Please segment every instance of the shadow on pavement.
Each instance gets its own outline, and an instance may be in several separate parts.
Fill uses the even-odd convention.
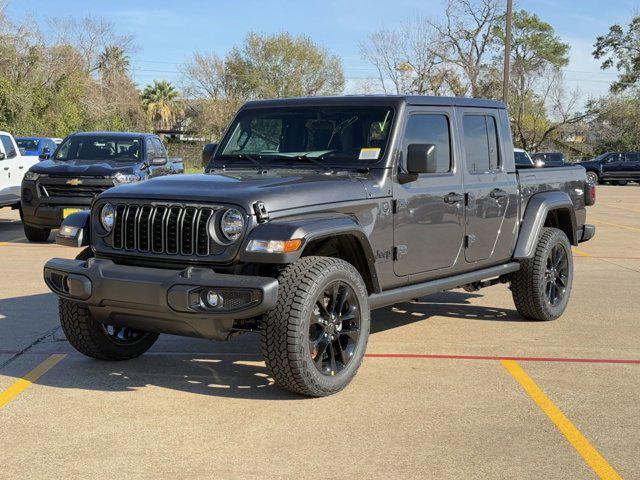
[[[71,353],[62,364],[36,382],[54,387],[118,392],[133,391],[150,386],[203,395],[249,399],[278,400],[298,400],[302,398],[276,387],[262,360],[259,335],[250,334],[238,336],[227,342],[209,342],[205,340],[163,336],[151,351],[139,358],[121,362],[107,362],[94,360],[76,353],[64,339],[62,331],[43,340],[25,355],[65,352]],[[469,299],[482,296],[474,293],[446,292],[374,312],[371,334],[375,334],[438,316],[457,318],[464,320],[525,321],[513,310],[504,310],[471,305]],[[0,350],[19,349],[9,341],[16,336],[9,329],[36,327],[32,339],[38,338],[36,333],[51,329],[51,323],[57,324],[57,303],[54,294],[41,294],[0,300]],[[25,375],[9,365],[2,369],[3,375]]]

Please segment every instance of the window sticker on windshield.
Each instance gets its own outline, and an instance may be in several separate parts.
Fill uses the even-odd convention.
[[[359,159],[362,160],[377,160],[379,157],[381,149],[379,148],[363,148],[360,150]]]

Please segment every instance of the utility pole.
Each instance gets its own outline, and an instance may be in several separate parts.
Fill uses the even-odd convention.
[[[503,102],[507,105],[509,93],[509,84],[510,62],[511,38],[512,10],[512,0],[507,0],[506,24],[505,33],[504,65],[503,80]]]

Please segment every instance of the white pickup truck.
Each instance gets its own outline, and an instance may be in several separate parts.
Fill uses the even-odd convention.
[[[23,156],[20,151],[16,142],[12,135],[6,132],[0,131],[0,207],[9,207],[18,208],[20,203],[20,192],[22,179],[31,166],[39,162],[39,158],[32,156]]]

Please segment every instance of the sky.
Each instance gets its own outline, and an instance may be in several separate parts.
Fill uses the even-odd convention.
[[[134,34],[137,50],[131,57],[132,75],[138,85],[143,86],[158,78],[180,83],[180,66],[195,52],[211,52],[224,56],[232,47],[240,44],[248,32],[274,33],[288,31],[294,34],[307,34],[315,41],[342,58],[349,94],[365,77],[375,77],[376,70],[359,55],[359,43],[367,39],[369,34],[381,27],[393,28],[405,20],[420,17],[440,18],[443,11],[442,0],[297,0],[213,0],[207,1],[185,0],[111,0],[107,1],[67,0],[9,0],[8,12],[11,19],[36,19],[46,30],[46,19],[50,17],[87,16],[100,16],[112,22],[120,33]],[[601,70],[591,54],[596,36],[606,33],[610,25],[617,23],[626,25],[634,13],[640,12],[640,0],[610,0],[605,3],[601,0],[516,0],[515,8],[522,8],[535,13],[553,26],[561,39],[571,45],[570,63],[564,70],[568,88],[580,88],[582,100],[607,93],[610,82],[616,78],[616,72]]]

